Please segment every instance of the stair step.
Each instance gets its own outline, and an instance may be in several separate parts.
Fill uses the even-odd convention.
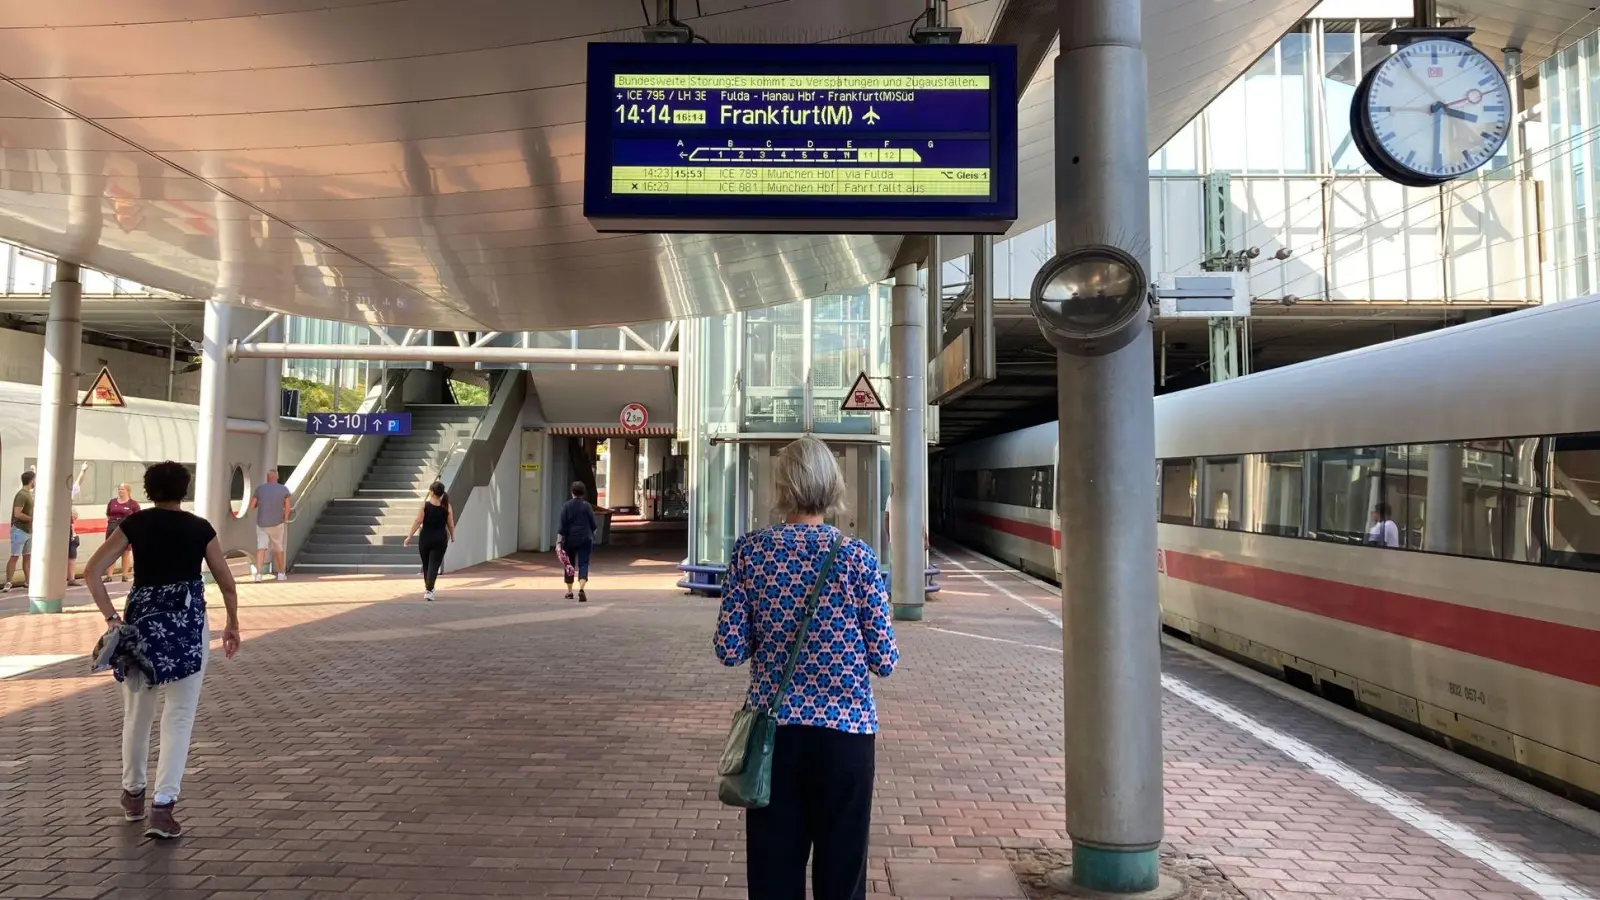
[[[334,523],[319,521],[313,530],[308,545],[315,546],[324,539],[330,540],[352,538],[363,540],[380,537],[385,538],[393,537],[397,540],[402,539],[408,530],[413,518],[402,520],[397,517],[391,521],[366,523],[342,522]]]
[[[397,575],[416,574],[420,572],[420,563],[407,565],[372,563],[349,564],[341,563],[319,563],[297,562],[291,568],[291,573],[322,576],[341,575]]]
[[[342,549],[346,546],[373,547],[394,547],[402,549],[409,553],[416,553],[416,546],[406,547],[402,544],[409,526],[399,527],[387,533],[359,532],[334,532],[320,525],[311,535],[313,545],[319,549],[306,552],[315,553],[324,548],[338,546]]]
[[[352,548],[350,552],[303,552],[295,566],[325,564],[350,565],[371,565],[394,566],[401,570],[420,571],[420,558],[415,548],[396,548],[406,552],[400,553],[374,552]]]

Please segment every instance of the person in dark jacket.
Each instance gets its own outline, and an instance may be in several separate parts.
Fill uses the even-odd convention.
[[[585,498],[586,488],[583,482],[574,482],[571,486],[571,499],[562,507],[556,542],[567,556],[575,569],[578,584],[577,599],[581,602],[587,602],[586,589],[591,554],[598,525],[592,508]],[[566,599],[572,599],[573,574],[566,574],[565,581],[567,586]]]

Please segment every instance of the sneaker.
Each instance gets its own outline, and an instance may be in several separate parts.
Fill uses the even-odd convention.
[[[7,581],[3,586],[0,586],[0,593],[10,592],[14,586],[11,582]]]
[[[145,791],[131,792],[124,790],[121,795],[120,803],[126,821],[130,822],[143,821],[146,817],[145,801],[146,797]]]
[[[288,580],[286,574],[281,572],[276,574],[276,581],[281,582],[285,582]]]
[[[574,595],[572,591],[568,590],[565,594],[565,599],[571,600],[574,599]]]
[[[425,601],[431,602],[435,599],[435,595],[434,591],[430,590],[425,590],[424,597]]]
[[[167,804],[154,804],[151,811],[149,827],[145,830],[145,836],[165,840],[175,839],[183,834],[181,825],[174,816],[175,803]]]
[[[583,603],[587,602],[587,596],[585,590],[580,589],[578,592],[578,602]]]
[[[258,570],[253,576],[253,583],[261,583],[263,580],[262,574]]]

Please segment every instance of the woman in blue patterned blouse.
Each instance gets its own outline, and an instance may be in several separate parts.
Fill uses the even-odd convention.
[[[158,699],[162,700],[160,755],[146,836],[162,839],[178,838],[183,832],[175,812],[209,653],[210,634],[201,564],[206,563],[223,597],[226,615],[222,645],[225,656],[232,659],[240,645],[236,585],[213,527],[204,518],[180,509],[191,482],[187,468],[171,460],[148,467],[143,486],[153,506],[128,515],[89,559],[87,583],[94,601],[119,637],[111,661],[124,698],[122,811],[127,822],[145,821],[150,736]],[[131,546],[134,559],[134,585],[119,616],[103,584],[104,573]]]
[[[788,691],[778,710],[770,805],[747,812],[747,882],[751,900],[801,900],[805,894],[805,870],[811,858],[813,900],[864,900],[878,720],[869,675],[890,676],[898,660],[887,593],[873,548],[823,523],[826,515],[839,507],[846,487],[834,456],[822,441],[804,437],[781,450],[775,468],[776,492],[785,523],[744,535],[733,548],[715,641],[717,656],[726,665],[753,664],[748,699],[752,708],[767,704],[776,690],[813,581],[833,542],[843,542],[819,601]]]

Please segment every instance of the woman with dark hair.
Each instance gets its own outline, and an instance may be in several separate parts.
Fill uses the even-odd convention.
[[[435,599],[435,582],[442,568],[445,553],[449,543],[453,542],[454,532],[453,514],[447,492],[442,482],[435,481],[430,487],[428,494],[403,543],[408,546],[420,527],[421,531],[419,546],[425,584],[424,600],[431,601]]]
[[[158,698],[162,701],[160,756],[147,836],[164,839],[180,837],[183,829],[174,816],[208,657],[210,635],[200,563],[205,562],[223,596],[226,613],[222,650],[231,659],[240,645],[236,585],[213,527],[203,518],[180,509],[191,479],[188,470],[180,463],[168,461],[149,466],[144,477],[144,489],[153,506],[127,515],[90,558],[85,569],[88,591],[118,637],[110,661],[124,694],[122,808],[126,821],[144,821],[150,736]],[[134,559],[134,585],[127,598],[124,614],[119,616],[103,583],[106,572],[130,545]]]
[[[582,481],[574,481],[570,488],[570,499],[562,508],[557,535],[558,552],[564,553],[572,563],[565,576],[567,588],[565,599],[573,599],[573,568],[577,577],[579,602],[587,602],[586,587],[594,537],[599,528],[592,508],[585,499],[586,487]]]

